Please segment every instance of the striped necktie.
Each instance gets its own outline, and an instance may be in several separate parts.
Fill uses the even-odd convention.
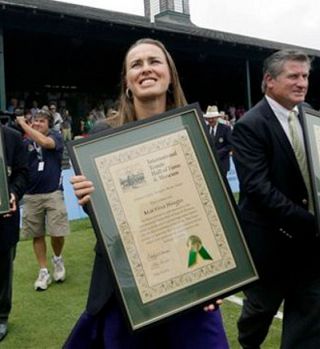
[[[291,143],[302,175],[308,192],[309,201],[309,212],[314,213],[313,200],[310,181],[310,175],[308,169],[305,151],[302,144],[298,134],[297,125],[298,120],[295,111],[291,111],[289,114],[288,119],[289,130],[291,138]]]

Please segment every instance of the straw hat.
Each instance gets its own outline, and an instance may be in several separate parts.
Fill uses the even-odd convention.
[[[206,113],[202,116],[204,116],[204,118],[211,118],[218,117],[222,114],[220,112],[219,114],[218,107],[215,105],[211,105],[213,106],[208,105]]]

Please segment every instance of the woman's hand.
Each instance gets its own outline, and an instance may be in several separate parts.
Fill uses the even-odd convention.
[[[218,306],[219,306],[224,302],[220,299],[217,300],[213,303],[209,304],[205,306],[204,306],[203,310],[207,312],[211,312],[218,308]]]
[[[90,201],[90,195],[95,189],[92,182],[88,180],[85,176],[81,175],[77,175],[72,177],[71,178],[70,183],[72,184],[74,191],[75,194],[78,199],[78,203],[82,206],[86,204]]]

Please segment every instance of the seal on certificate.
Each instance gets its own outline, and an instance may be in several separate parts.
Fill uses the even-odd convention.
[[[187,245],[190,249],[189,253],[188,266],[189,268],[193,266],[197,263],[197,258],[199,254],[204,260],[212,260],[212,258],[203,245],[201,240],[198,236],[194,235],[192,235],[188,238],[187,243]]]

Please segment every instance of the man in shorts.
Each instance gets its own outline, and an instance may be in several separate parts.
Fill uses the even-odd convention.
[[[28,125],[25,121],[24,117],[17,117],[17,121],[24,131],[26,135],[26,142],[29,158],[30,184],[24,198],[23,223],[22,231],[25,237],[33,237],[33,247],[40,269],[38,277],[34,285],[35,290],[46,290],[52,281],[47,265],[47,252],[45,234],[47,233],[51,238],[51,244],[54,254],[52,258],[53,268],[53,279],[57,282],[61,282],[65,280],[66,273],[62,256],[65,236],[69,233],[69,226],[63,196],[61,178],[61,161],[63,150],[63,140],[61,134],[51,129],[53,125],[53,117],[50,111],[42,109],[35,115],[32,125]]]

